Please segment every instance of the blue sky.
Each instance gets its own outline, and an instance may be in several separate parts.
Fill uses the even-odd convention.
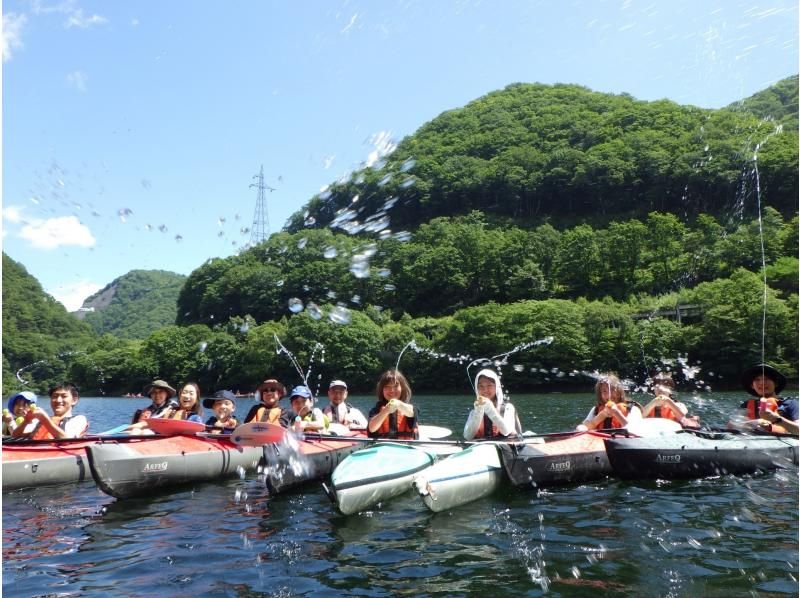
[[[211,257],[232,255],[249,240],[256,198],[250,183],[262,164],[270,192],[268,210],[272,232],[326,185],[371,160],[439,114],[514,82],[576,83],[598,91],[630,94],[641,100],[665,99],[710,108],[725,106],[798,71],[798,8],[796,0],[613,0],[552,1],[372,0],[105,2],[74,0],[4,1],[3,6],[3,248],[71,310],[88,295],[132,269],[162,269],[187,274]]]

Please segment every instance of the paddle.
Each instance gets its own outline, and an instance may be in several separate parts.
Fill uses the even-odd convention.
[[[669,419],[661,418],[644,418],[644,419],[631,422],[627,427],[628,432],[632,435],[640,437],[651,437],[665,435],[670,435],[683,430],[682,426],[677,422]]]
[[[431,439],[431,440],[444,438],[452,435],[452,431],[450,429],[442,427],[430,425],[418,425],[420,438],[424,438]]]
[[[192,435],[206,430],[205,423],[184,420],[153,418],[146,419],[148,427],[158,434],[165,436],[184,435]]]

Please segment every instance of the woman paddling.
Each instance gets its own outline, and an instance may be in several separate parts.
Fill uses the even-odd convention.
[[[505,438],[522,434],[522,428],[514,406],[505,398],[498,374],[491,369],[483,369],[476,374],[474,387],[477,395],[473,408],[468,415],[463,434],[466,440],[471,440],[475,438]]]
[[[783,398],[779,396],[786,384],[786,378],[775,368],[767,364],[757,364],[745,370],[740,377],[743,388],[753,397],[748,399],[740,405],[740,410],[729,423],[729,427],[740,429],[762,431],[762,432],[798,434],[798,421],[800,417],[797,398]]]
[[[595,386],[596,404],[592,408],[582,423],[577,427],[577,431],[583,431],[597,429],[618,429],[627,427],[629,424],[642,419],[641,408],[634,402],[627,398],[624,387],[618,377],[612,373],[601,374]]]
[[[368,435],[373,438],[419,439],[417,407],[411,404],[412,393],[408,382],[403,374],[397,369],[390,369],[382,374],[377,384],[376,391],[378,401],[369,413]]]

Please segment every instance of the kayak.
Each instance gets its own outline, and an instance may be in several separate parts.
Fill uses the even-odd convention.
[[[398,442],[382,442],[355,452],[342,461],[334,470],[331,477],[331,486],[327,493],[342,514],[353,514],[367,509],[380,502],[385,501],[400,495],[411,489],[413,477],[433,465],[441,453],[448,453],[461,448],[455,444],[444,443],[435,445],[405,444]]]
[[[765,435],[750,435],[725,431],[687,431],[653,438],[640,438],[612,437],[604,440],[609,460],[616,474],[625,479],[688,479],[729,474],[739,475],[795,466],[798,464],[798,441],[797,437]]]
[[[12,442],[2,442],[2,491],[8,491],[22,488],[77,483],[91,479],[86,458],[86,447],[97,441],[91,439],[80,438],[61,440],[16,440]]]
[[[265,468],[267,489],[273,494],[284,492],[305,483],[326,477],[349,455],[360,448],[367,439],[363,434],[352,436],[353,440],[348,440],[344,437],[327,438],[323,435],[307,435],[305,439],[299,440],[287,436],[286,441],[264,445],[262,449],[264,461],[269,466]]]
[[[498,452],[498,444],[493,442],[481,442],[449,456],[419,474],[414,480],[413,484],[426,506],[434,512],[445,511],[484,497],[495,491],[502,481],[503,471]]]
[[[157,490],[175,485],[195,482],[210,481],[236,475],[242,470],[247,471],[256,469],[262,458],[262,447],[241,447],[234,444],[224,435],[179,435],[170,437],[150,436],[140,436],[121,442],[115,440],[98,442],[87,445],[86,450],[89,468],[95,481],[102,491],[117,498],[126,498],[151,494]]]
[[[588,481],[600,479],[610,474],[612,470],[604,445],[604,440],[609,434],[590,432],[573,432],[543,436],[518,443],[505,443],[500,446],[500,454],[504,469],[513,486],[534,488],[538,487]]]

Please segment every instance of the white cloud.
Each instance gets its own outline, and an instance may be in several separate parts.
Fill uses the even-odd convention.
[[[22,14],[18,15],[14,13],[3,14],[2,25],[2,49],[3,63],[12,59],[12,50],[22,48],[23,45],[21,40],[22,30],[27,20],[26,15]]]
[[[34,248],[47,250],[67,246],[91,247],[95,244],[95,240],[89,228],[83,224],[74,215],[43,220],[30,221],[22,227],[19,236],[28,241]]]
[[[60,285],[54,290],[48,290],[47,292],[59,301],[70,311],[77,311],[83,304],[84,300],[99,290],[103,288],[103,285],[87,280],[82,280],[75,283],[66,285]]]
[[[85,29],[95,25],[99,25],[107,23],[108,19],[96,14],[89,16],[84,16],[82,9],[76,9],[69,13],[66,21],[63,25],[67,28],[77,27],[80,28]]]
[[[10,223],[18,223],[22,221],[23,217],[22,213],[24,208],[20,206],[15,206],[12,205],[8,206],[4,206],[2,210],[2,218]]]
[[[81,92],[85,92],[87,88],[86,85],[88,80],[88,76],[84,71],[78,70],[68,74],[66,78],[68,83],[79,91]]]
[[[139,19],[137,18],[133,18],[130,23],[132,27],[137,27],[140,23]]]

